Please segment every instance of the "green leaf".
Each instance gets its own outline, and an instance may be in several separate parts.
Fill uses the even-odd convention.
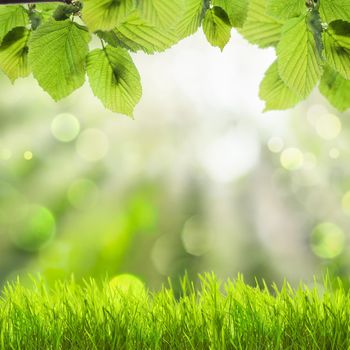
[[[29,24],[29,20],[27,12],[23,6],[0,6],[0,44],[6,34],[16,27],[24,27]]]
[[[114,47],[123,47],[134,52],[141,50],[149,54],[156,52],[160,52],[165,50],[179,41],[172,30],[168,31],[151,25],[147,23],[142,19],[137,11],[134,11],[125,22],[112,31],[103,33],[100,32],[97,34]]]
[[[226,13],[222,8],[218,7],[214,7],[206,12],[206,14],[202,26],[207,39],[211,45],[216,46],[223,50],[226,45],[229,41],[231,36],[231,26],[228,17]]]
[[[88,51],[88,43],[91,37],[85,28],[69,20],[61,21],[50,20],[40,26],[37,30],[33,32],[29,45],[29,60],[34,76],[38,81],[40,86],[51,95],[54,100],[58,100],[68,95],[83,84],[85,80],[85,61]]]
[[[340,111],[344,111],[350,108],[350,80],[344,79],[341,75],[330,68],[326,67],[320,83],[319,89],[322,94],[327,98],[332,105]]]
[[[249,1],[247,0],[212,0],[212,5],[215,6],[221,7],[227,14],[229,18],[230,22],[232,26],[237,28],[241,28],[246,20],[248,12]]]
[[[134,108],[141,98],[142,90],[139,74],[128,52],[124,49],[108,46],[103,49],[97,49],[93,51],[88,55],[87,66],[87,71],[91,87],[95,95],[101,100],[105,107],[113,111],[132,116]]]
[[[265,101],[265,107],[264,111],[275,110],[284,110],[292,107],[296,105],[301,99],[301,97],[294,93],[283,81],[280,77],[278,71],[278,66],[276,60],[269,68],[266,72],[263,80],[260,85],[260,90],[259,95],[261,99]]]
[[[184,0],[143,0],[139,2],[138,7],[142,18],[149,24],[157,27],[161,27],[166,29],[174,27],[179,21],[183,13]]]
[[[281,39],[277,47],[278,65],[279,74],[282,79],[287,85],[292,90],[303,98],[308,96],[318,81],[322,72],[320,59],[313,33],[309,29],[307,16],[300,16],[302,17],[292,19],[287,22],[283,28]]]
[[[320,11],[322,19],[326,22],[329,23],[336,20],[341,20],[345,21],[350,22],[350,0],[319,0],[320,2]]]
[[[29,75],[30,71],[28,64],[28,46],[27,46],[30,35],[30,31],[24,27],[16,27],[10,32],[6,35],[0,47],[0,67],[3,71],[9,78],[13,82],[20,77],[25,77]]]
[[[204,10],[205,8],[203,0],[185,0],[183,6],[183,13],[182,17],[177,24],[174,29],[174,31],[179,40],[180,40],[195,33],[198,29],[204,16]]]
[[[305,0],[267,0],[267,14],[279,19],[284,19],[284,20],[300,16],[308,10],[305,4]]]
[[[328,29],[323,32],[324,50],[325,57],[327,62],[329,66],[338,72],[346,79],[350,79],[350,23],[342,21],[336,21],[331,23],[328,27]]]
[[[117,26],[124,22],[132,11],[136,8],[136,4],[135,0],[85,0],[82,12],[84,22],[85,22],[90,30],[94,32],[98,30],[108,31],[113,29]]]
[[[276,45],[280,39],[283,22],[270,16],[266,14],[266,0],[251,0],[249,6],[248,12],[248,16],[243,28],[239,29],[238,30],[244,38],[248,40],[251,44],[257,44],[258,46],[263,48]]]

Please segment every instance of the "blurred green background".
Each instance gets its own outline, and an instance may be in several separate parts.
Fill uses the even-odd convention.
[[[100,278],[125,273],[137,275],[152,289],[158,288],[167,278],[181,276],[187,271],[191,277],[202,271],[215,271],[220,278],[233,277],[239,272],[244,273],[247,281],[253,281],[255,276],[279,283],[285,277],[295,285],[301,279],[307,282],[327,268],[341,276],[347,276],[349,268],[350,161],[350,142],[349,113],[339,114],[317,93],[292,111],[261,113],[264,104],[258,99],[258,86],[264,72],[275,57],[272,50],[260,50],[244,42],[239,36],[234,34],[230,45],[223,53],[209,46],[200,32],[165,53],[153,56],[134,55],[143,80],[144,96],[136,111],[134,120],[104,110],[87,86],[59,103],[55,103],[40,89],[32,78],[18,81],[13,87],[4,75],[0,74],[0,284],[33,273],[41,273],[51,282],[74,274],[78,282],[90,276]]]

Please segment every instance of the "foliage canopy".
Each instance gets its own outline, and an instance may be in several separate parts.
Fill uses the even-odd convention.
[[[38,0],[39,4],[0,6],[0,67],[12,82],[33,73],[40,86],[56,100],[64,98],[84,84],[86,72],[93,92],[106,107],[115,112],[131,115],[142,94],[140,76],[129,53],[141,51],[150,54],[164,51],[186,37],[192,35],[201,27],[209,43],[223,50],[229,41],[232,28],[236,28],[249,42],[263,48],[272,46],[276,48],[277,59],[267,71],[260,87],[260,97],[266,102],[265,110],[288,109],[307,97],[318,83],[321,92],[337,110],[344,111],[350,107],[350,0],[305,0],[271,0],[78,0],[62,0],[56,3]],[[8,1],[20,4],[20,0]]]

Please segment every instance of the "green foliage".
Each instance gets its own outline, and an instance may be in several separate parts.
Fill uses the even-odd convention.
[[[254,23],[247,21],[241,32],[248,40],[263,47],[276,45],[277,59],[277,69],[269,70],[266,75],[261,85],[260,97],[265,100],[266,106],[265,110],[276,109],[285,109],[306,98],[313,90],[319,81],[321,93],[328,98],[331,104],[342,111],[348,108],[349,104],[348,97],[348,81],[350,77],[350,27],[349,18],[350,0],[307,0],[305,5],[304,0],[285,0],[281,1],[273,0],[252,0],[251,4],[260,9],[259,25],[254,27]],[[276,40],[265,40],[271,37],[270,33],[274,33],[271,27],[272,18],[279,22],[283,25],[277,37],[277,28],[275,34]],[[334,71],[331,75],[326,67],[331,67]],[[251,16],[254,18],[258,12],[253,10]],[[250,27],[246,28],[249,22]]]
[[[337,72],[327,67],[326,67],[320,83],[320,91],[332,104],[334,106],[340,111],[344,111],[350,108],[350,80],[347,80],[344,78]]]
[[[212,3],[213,7],[218,7],[224,10],[226,13],[229,19],[232,26],[233,27],[239,28],[243,26],[245,21],[247,17],[249,1],[247,0],[212,0]]]
[[[231,27],[229,19],[225,11],[221,8],[216,6],[207,11],[205,17],[203,21],[203,30],[208,40],[213,46],[217,46],[223,50],[226,45],[229,41],[231,36]]]
[[[260,98],[266,101],[266,110],[273,109],[285,109],[290,108],[294,106],[298,103],[300,99],[298,95],[289,88],[286,84],[280,77],[278,71],[278,67],[277,62],[274,62],[267,71],[263,80],[260,87]]]
[[[250,5],[249,3],[247,18],[243,27],[239,31],[250,43],[255,44],[262,48],[276,45],[280,39],[283,22],[275,18],[267,13],[266,2],[265,0],[250,0]]]
[[[276,47],[277,61],[267,73],[261,85],[260,97],[266,102],[265,110],[289,108],[307,97],[321,80],[320,90],[336,108],[343,110],[349,105],[349,101],[340,101],[348,96],[347,90],[350,77],[350,0],[302,0],[105,0],[75,0],[68,4],[46,4],[22,6],[0,6],[0,67],[12,82],[32,72],[41,87],[56,100],[64,98],[82,85],[87,71],[92,90],[105,106],[113,111],[131,115],[141,96],[141,89],[139,76],[128,52],[144,51],[149,54],[164,51],[186,37],[196,32],[201,25],[209,43],[223,50],[230,40],[232,28],[236,28],[248,41],[261,47]],[[94,36],[101,42],[102,49],[89,53],[89,43]],[[336,85],[329,83],[329,71],[326,66],[339,75]],[[334,91],[333,86],[337,86],[338,91]]]
[[[323,34],[324,42],[324,51],[325,57],[329,66],[342,75],[345,79],[350,80],[350,35],[350,23],[345,22],[341,21],[335,21],[330,24],[327,31]]]
[[[338,279],[332,284],[329,279],[315,287],[301,285],[294,290],[286,281],[280,289],[275,284],[270,288],[264,283],[260,286],[250,287],[240,276],[237,280],[221,283],[212,275],[200,276],[200,284],[197,289],[192,282],[185,278],[181,281],[181,291],[175,294],[171,286],[155,293],[147,292],[141,281],[130,275],[118,276],[100,286],[92,279],[82,287],[74,282],[59,282],[50,291],[43,282],[36,282],[33,288],[23,287],[20,282],[8,285],[3,291],[0,301],[0,340],[2,349],[182,349],[347,349],[350,345],[350,339],[348,335],[350,314],[349,293]]]
[[[91,87],[95,95],[100,98],[104,105],[113,111],[131,115],[134,107],[141,97],[142,91],[139,74],[128,52],[120,48],[116,48],[111,46],[108,46],[102,49],[96,49],[89,54],[87,60],[87,71]]]
[[[307,97],[311,92],[321,76],[321,69],[320,60],[317,51],[315,38],[307,25],[307,16],[303,15],[292,19],[286,22],[282,29],[282,33],[280,41],[277,47],[278,65],[278,71],[281,78],[292,91],[302,98]]]
[[[18,77],[24,77],[28,76],[30,72],[28,64],[28,42],[30,35],[30,31],[24,27],[16,27],[5,36],[2,43],[0,47],[0,67],[7,75],[13,83]]]
[[[291,18],[300,16],[304,11],[305,13],[305,1],[303,0],[267,0],[267,12],[272,16],[279,19],[286,20]]]
[[[25,27],[29,22],[27,14],[25,10],[22,6],[8,6],[0,8],[0,42],[2,41],[6,34],[10,32],[13,29],[17,27]]]
[[[83,84],[85,79],[85,63],[88,52],[88,43],[90,39],[90,35],[85,28],[73,22],[69,19],[62,21],[56,21],[52,19],[44,23],[33,33],[30,41],[29,60],[34,76],[37,80],[42,88],[47,91],[56,101],[68,95]],[[45,47],[45,56],[41,53]]]

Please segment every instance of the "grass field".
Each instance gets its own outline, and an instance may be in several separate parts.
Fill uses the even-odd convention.
[[[327,282],[327,280],[313,288],[301,286],[294,291],[286,282],[280,290],[273,286],[269,288],[263,284],[258,287],[252,287],[245,284],[242,277],[220,284],[213,275],[208,274],[200,277],[201,286],[197,289],[185,277],[182,282],[182,294],[176,297],[170,286],[156,293],[147,292],[139,282],[115,280],[100,287],[92,280],[81,286],[73,282],[57,283],[53,289],[46,288],[44,282],[37,282],[33,288],[23,287],[19,282],[5,287],[1,294],[0,307],[0,349],[143,349],[350,349],[350,296],[340,281]]]

